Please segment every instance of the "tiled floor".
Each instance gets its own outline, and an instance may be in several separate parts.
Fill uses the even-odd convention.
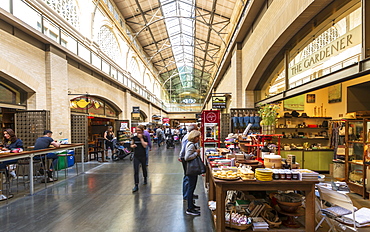
[[[168,149],[154,147],[150,153],[148,185],[139,184],[139,191],[133,194],[131,190],[134,183],[132,163],[127,157],[123,160],[94,165],[89,164],[91,169],[84,174],[72,177],[66,180],[61,180],[49,185],[47,189],[43,189],[43,184],[38,184],[39,191],[34,195],[10,199],[8,204],[1,202],[0,211],[0,231],[94,231],[153,232],[157,231],[166,232],[176,231],[180,232],[197,231],[202,232],[213,231],[212,219],[208,208],[202,178],[199,177],[198,185],[196,191],[199,196],[197,204],[201,206],[201,216],[196,217],[185,214],[186,205],[182,198],[182,183],[183,173],[181,164],[176,160],[179,152],[179,147]]]
[[[132,194],[133,180],[133,170],[132,163],[128,158],[115,162],[110,161],[105,163],[89,162],[85,164],[86,173],[76,176],[73,169],[69,173],[68,178],[64,180],[64,171],[59,172],[59,181],[48,184],[48,188],[44,189],[44,184],[39,183],[35,184],[35,193],[32,197],[28,195],[28,190],[21,188],[9,202],[0,202],[0,231],[76,231],[80,232],[91,231],[154,232],[158,231],[165,232],[194,232],[198,231],[203,232],[214,231],[212,217],[207,206],[207,199],[204,187],[203,178],[199,177],[198,185],[196,191],[199,196],[197,204],[202,207],[200,217],[185,215],[186,204],[182,199],[182,183],[183,173],[181,164],[176,160],[180,147],[167,149],[163,146],[159,148],[155,146],[150,153],[149,168],[149,180],[147,186],[140,183],[138,192]],[[356,194],[350,194],[355,206],[360,207],[370,207],[370,201],[365,199]],[[329,231],[325,225],[317,231]],[[370,231],[369,227],[359,231]]]

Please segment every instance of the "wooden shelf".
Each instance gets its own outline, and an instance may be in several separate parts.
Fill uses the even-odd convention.
[[[318,127],[314,128],[310,127],[306,127],[302,128],[274,128],[277,129],[281,130],[286,129],[301,129],[303,130],[310,129],[308,130],[315,129],[328,130],[328,128],[324,127]]]
[[[356,162],[348,161],[348,163],[355,164],[355,165],[359,165],[363,166],[365,164]]]

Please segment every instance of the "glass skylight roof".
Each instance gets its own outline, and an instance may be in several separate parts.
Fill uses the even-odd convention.
[[[175,60],[178,72],[181,80],[182,86],[186,88],[193,87],[193,83],[194,54],[194,39],[195,17],[195,0],[159,0],[162,6],[163,14],[165,18],[165,22]]]

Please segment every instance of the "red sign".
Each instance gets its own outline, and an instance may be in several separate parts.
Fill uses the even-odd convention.
[[[205,123],[219,123],[219,113],[216,111],[205,111],[204,113],[205,119],[204,117]]]
[[[163,124],[167,124],[165,123],[170,124],[170,119],[168,118],[163,118],[162,121]]]

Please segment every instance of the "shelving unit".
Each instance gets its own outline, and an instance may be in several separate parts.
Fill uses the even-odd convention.
[[[278,118],[276,129],[276,133],[283,134],[282,143],[287,140],[294,140],[292,139],[299,140],[297,139],[304,140],[308,139],[309,141],[316,140],[320,142],[320,140],[329,140],[328,133],[328,123],[323,126],[323,122],[331,119],[331,117],[292,117],[290,118],[286,117]],[[328,143],[324,145],[328,145]]]
[[[346,147],[345,164],[345,180],[348,185],[352,191],[366,198],[369,194],[370,190],[370,186],[367,182],[367,175],[369,174],[370,166],[370,152],[369,148],[370,142],[370,138],[368,133],[364,133],[370,129],[370,119],[366,118],[361,120],[347,120],[345,123],[345,141]]]

